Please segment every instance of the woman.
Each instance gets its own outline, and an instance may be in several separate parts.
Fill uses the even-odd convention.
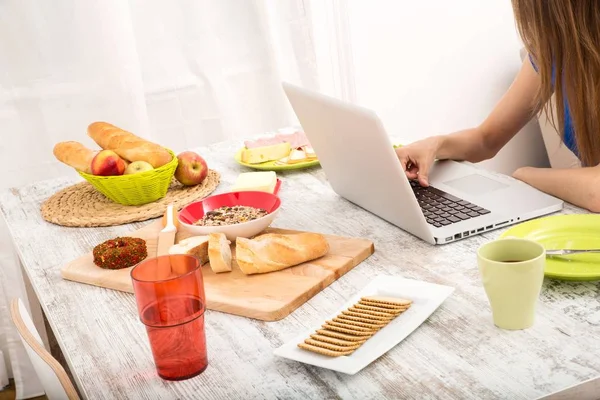
[[[477,162],[492,158],[532,117],[545,108],[551,117],[554,127],[558,126],[563,141],[580,159],[583,168],[569,169],[558,169],[523,167],[514,172],[514,177],[538,189],[593,212],[600,212],[600,0],[512,0],[517,26],[529,55],[510,88],[482,124],[474,128],[445,135],[431,137],[397,149],[398,156],[409,179],[418,179],[421,185],[428,186],[428,172],[435,159],[450,159]],[[550,99],[555,94],[556,116],[551,112]]]

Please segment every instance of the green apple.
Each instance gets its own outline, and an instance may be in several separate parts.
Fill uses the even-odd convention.
[[[149,163],[145,161],[134,161],[127,166],[124,172],[125,175],[129,174],[133,174],[142,172],[152,170],[153,166]]]

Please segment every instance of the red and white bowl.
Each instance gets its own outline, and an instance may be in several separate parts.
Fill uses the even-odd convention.
[[[250,238],[257,235],[266,229],[273,221],[277,215],[281,205],[281,201],[278,196],[270,193],[259,191],[240,191],[238,192],[231,192],[210,196],[202,200],[188,204],[180,212],[178,216],[181,229],[195,235],[206,235],[219,232],[226,234],[228,240],[233,241],[238,237]],[[246,206],[264,209],[267,211],[266,215],[257,219],[241,223],[218,226],[204,226],[194,225],[195,222],[203,218],[206,212],[217,209],[224,206],[232,207],[235,206]]]

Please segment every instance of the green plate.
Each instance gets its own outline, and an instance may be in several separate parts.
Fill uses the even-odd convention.
[[[570,214],[568,215],[557,215],[531,220],[511,227],[500,236],[501,238],[512,237],[524,238],[536,241],[541,244],[547,249],[595,249],[600,248],[600,215],[592,214]],[[550,278],[578,281],[600,280],[600,253],[596,254],[591,253],[557,257],[546,257],[545,275]]]
[[[276,171],[281,171],[290,170],[303,169],[320,165],[319,161],[317,160],[310,161],[287,165],[276,165],[276,161],[272,161],[256,164],[251,164],[245,163],[241,161],[241,155],[244,149],[240,148],[234,157],[235,161],[241,165],[251,168],[259,170]]]
[[[244,149],[245,148],[240,148],[236,153],[234,157],[235,161],[239,164],[250,168],[259,170],[276,171],[303,169],[312,167],[317,166],[320,164],[318,160],[316,160],[305,162],[288,165],[276,165],[276,161],[272,161],[256,164],[251,164],[245,163],[241,161],[241,155]],[[402,144],[394,144],[393,147],[395,148],[402,147]]]

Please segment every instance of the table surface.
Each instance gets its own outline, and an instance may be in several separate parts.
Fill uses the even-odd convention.
[[[82,394],[93,399],[143,398],[152,399],[192,398],[228,399],[273,398],[354,398],[358,399],[385,398],[530,399],[559,390],[597,376],[600,369],[598,346],[600,315],[598,283],[545,280],[534,327],[523,331],[503,331],[493,326],[489,305],[479,278],[475,254],[478,246],[497,237],[503,230],[493,231],[450,244],[434,247],[344,200],[332,191],[321,168],[280,173],[282,209],[273,226],[302,230],[368,238],[374,241],[376,253],[308,301],[285,319],[275,322],[264,322],[212,311],[206,312],[206,332],[210,367],[200,376],[182,382],[166,382],[157,377],[145,330],[137,317],[134,295],[64,280],[59,276],[61,266],[89,251],[100,242],[142,227],[149,222],[102,228],[69,228],[47,223],[40,215],[40,204],[57,191],[76,182],[78,178],[61,178],[3,191],[0,195],[0,204],[22,263]],[[379,274],[395,275],[456,287],[454,293],[411,335],[356,375],[351,376],[273,356],[273,350],[303,331],[317,325]],[[200,149],[210,167],[222,173],[222,181],[215,193],[226,191],[240,172],[247,171],[232,160],[239,142],[227,142]],[[563,213],[584,212],[567,204]]]

